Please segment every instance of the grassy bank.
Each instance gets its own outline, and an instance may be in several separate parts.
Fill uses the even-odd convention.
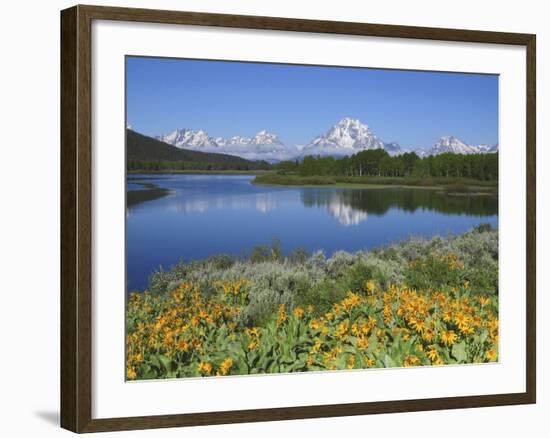
[[[168,271],[155,273],[151,278],[148,292],[132,294],[127,307],[127,378],[134,379],[324,370],[381,367],[435,365],[495,361],[498,357],[498,232],[484,225],[460,236],[409,241],[372,251],[355,253],[339,252],[327,259],[321,252],[311,255],[299,250],[285,257],[278,246],[257,248],[245,259],[220,256],[188,264],[180,263]]]
[[[437,189],[459,193],[463,192],[496,193],[498,190],[498,181],[486,181],[463,178],[425,178],[403,177],[350,177],[328,176],[302,176],[295,174],[282,174],[271,172],[266,172],[254,178],[253,183],[260,185],[310,186],[331,187],[377,188],[400,187],[425,188]]]

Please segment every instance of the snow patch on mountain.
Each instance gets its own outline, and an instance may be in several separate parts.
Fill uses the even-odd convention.
[[[271,133],[266,130],[262,130],[253,137],[235,136],[229,138],[209,136],[207,132],[203,130],[195,130],[185,128],[174,131],[168,134],[155,137],[159,140],[182,149],[187,149],[236,155],[249,160],[265,160],[270,161],[279,160],[295,156],[296,152],[295,148],[286,146],[275,134]]]
[[[299,149],[305,155],[350,155],[365,150],[380,149],[384,149],[393,155],[400,153],[402,148],[396,143],[385,143],[377,137],[369,127],[357,119],[346,117],[333,126],[323,135],[319,135],[308,144]]]
[[[458,138],[454,136],[443,136],[429,149],[420,148],[414,151],[421,157],[424,157],[434,155],[438,155],[446,153],[463,154],[472,154],[493,153],[498,151],[498,144],[491,146],[486,144],[476,145],[468,145]]]

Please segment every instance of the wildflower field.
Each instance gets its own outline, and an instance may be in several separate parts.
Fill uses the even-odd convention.
[[[127,376],[129,380],[290,372],[475,363],[498,361],[498,282],[488,274],[495,268],[498,256],[498,233],[494,230],[480,228],[460,236],[408,242],[378,251],[353,254],[339,253],[327,260],[322,254],[298,257],[284,257],[273,248],[258,259],[236,260],[229,258],[217,258],[193,264],[181,264],[166,272],[160,272],[152,277],[149,291],[132,293],[127,305]]]

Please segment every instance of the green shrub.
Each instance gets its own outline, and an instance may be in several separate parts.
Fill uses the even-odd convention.
[[[410,262],[405,270],[405,283],[409,286],[416,289],[439,289],[459,286],[464,280],[464,264],[455,255],[445,255],[431,254],[427,256],[419,258]]]

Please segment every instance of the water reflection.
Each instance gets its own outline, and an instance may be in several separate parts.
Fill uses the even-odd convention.
[[[328,212],[343,225],[348,226],[353,225],[357,225],[361,222],[365,221],[368,217],[368,213],[357,209],[348,204],[346,204],[340,196],[335,194],[329,198],[329,202],[326,204]]]
[[[498,197],[493,195],[461,194],[450,195],[438,190],[393,188],[377,189],[288,188],[270,188],[249,186],[245,191],[235,189],[238,185],[229,190],[226,186],[221,190],[212,189],[202,190],[200,186],[194,188],[173,186],[169,189],[152,183],[128,185],[127,206],[129,211],[143,203],[168,197],[159,207],[186,214],[203,213],[213,209],[222,210],[231,210],[252,209],[265,214],[289,203],[298,203],[306,207],[323,209],[344,226],[357,225],[367,220],[369,216],[385,216],[390,209],[411,213],[418,211],[430,211],[448,215],[463,215],[479,217],[498,215]]]
[[[275,238],[280,240],[285,254],[302,247],[311,253],[322,249],[328,257],[339,249],[352,252],[389,244],[414,236],[429,238],[437,234],[461,233],[481,223],[488,223],[498,228],[498,202],[496,196],[464,195],[455,196],[434,190],[410,189],[366,189],[256,186],[251,183],[253,176],[213,175],[181,175],[145,176],[134,175],[128,180],[127,197],[126,245],[128,289],[145,289],[150,274],[161,266],[168,268],[182,258],[187,261],[200,259],[219,254],[242,256],[258,245],[268,244]]]
[[[247,195],[213,195],[203,198],[177,196],[173,197],[170,203],[170,208],[180,213],[204,213],[211,209],[229,209],[233,210],[246,209],[254,209],[262,213],[266,213],[277,208],[278,202],[283,201],[272,193],[258,193]]]
[[[450,195],[438,190],[406,189],[392,188],[367,190],[355,189],[323,190],[305,190],[301,192],[301,198],[304,205],[308,207],[323,207],[343,225],[355,225],[367,219],[368,215],[375,216],[384,216],[391,208],[414,214],[417,210],[438,212],[446,215],[491,216],[498,215],[498,197],[490,195],[468,194]]]

